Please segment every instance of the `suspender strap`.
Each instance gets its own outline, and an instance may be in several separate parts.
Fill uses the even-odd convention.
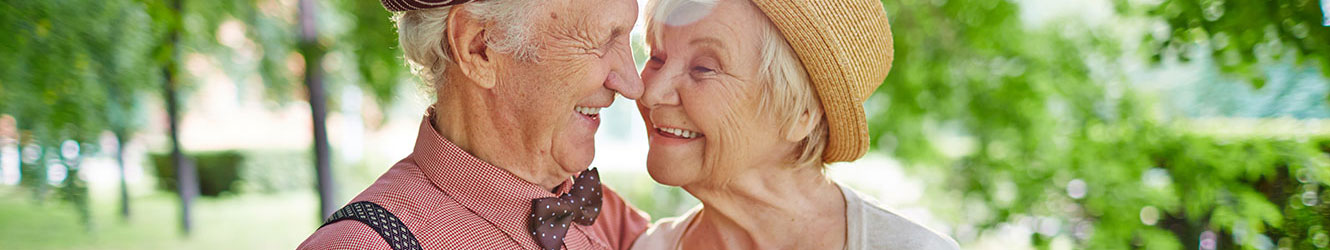
[[[369,226],[387,241],[388,245],[395,250],[421,250],[422,248],[416,238],[398,218],[387,210],[377,204],[367,201],[361,201],[352,203],[342,208],[325,220],[322,226],[326,226],[339,221],[348,219],[358,221]]]

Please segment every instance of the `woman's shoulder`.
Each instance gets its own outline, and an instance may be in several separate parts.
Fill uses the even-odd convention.
[[[677,244],[691,222],[693,217],[700,211],[701,205],[699,205],[684,214],[677,217],[664,218],[652,223],[648,229],[638,237],[632,246],[631,250],[656,250],[677,249]]]
[[[949,237],[930,229],[925,226],[910,220],[861,195],[847,186],[841,185],[842,191],[846,197],[848,230],[847,249],[911,249],[946,250],[959,249],[958,244]]]

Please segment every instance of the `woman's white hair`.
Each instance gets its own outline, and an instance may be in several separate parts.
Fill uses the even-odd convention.
[[[806,111],[816,124],[814,130],[801,141],[796,155],[791,159],[795,166],[804,166],[808,165],[825,166],[822,161],[829,134],[828,127],[819,98],[803,65],[788,42],[772,21],[764,15],[762,19],[761,42],[759,73],[764,93],[760,97],[759,108],[760,114],[773,116],[787,129],[798,124],[800,118]],[[715,6],[718,0],[651,0],[648,4],[645,20],[647,26],[648,36],[653,36],[658,42],[661,38],[660,31],[662,25],[684,25],[700,19],[709,13],[711,8]]]
[[[404,52],[404,56],[413,74],[420,78],[427,86],[436,87],[445,84],[445,71],[453,62],[450,53],[450,45],[447,39],[448,15],[454,6],[429,9],[406,11],[395,14],[393,18],[397,25],[400,45]],[[542,1],[520,0],[488,0],[466,3],[464,7],[468,14],[488,26],[492,32],[487,34],[485,43],[488,47],[500,53],[509,54],[519,60],[532,61],[538,59],[539,44],[533,39],[535,31],[530,23],[532,15]]]

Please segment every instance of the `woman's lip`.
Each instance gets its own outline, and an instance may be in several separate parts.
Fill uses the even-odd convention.
[[[688,130],[673,128],[663,127],[653,129],[656,133],[669,138],[684,139],[686,140],[691,139],[695,139],[703,137],[704,135],[700,133],[695,132]],[[692,134],[691,138],[681,136],[665,131],[668,129],[673,129],[682,130],[686,132]]]
[[[683,144],[700,140],[706,137],[700,134],[693,138],[685,138],[677,136],[659,129],[652,129],[651,136],[652,138],[651,143],[655,144],[660,143],[667,145],[672,145]]]

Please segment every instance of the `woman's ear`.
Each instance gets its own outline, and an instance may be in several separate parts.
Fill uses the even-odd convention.
[[[809,136],[816,127],[820,120],[820,116],[805,108],[804,110],[791,124],[787,124],[787,128],[784,134],[785,139],[790,142],[798,142],[803,140]]]
[[[445,37],[450,45],[449,52],[454,57],[456,65],[464,77],[471,79],[473,83],[482,88],[489,89],[496,85],[496,61],[489,56],[491,52],[488,48],[486,42],[486,30],[483,23],[477,21],[460,8],[451,8],[449,15]]]

